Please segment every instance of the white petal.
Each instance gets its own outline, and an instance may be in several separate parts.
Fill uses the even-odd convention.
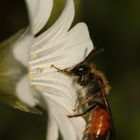
[[[32,81],[31,82],[32,85],[38,90],[42,93],[44,93],[57,97],[57,99],[60,98],[59,101],[60,101],[62,97],[62,101],[63,100],[65,99],[69,101],[70,102],[66,102],[67,105],[67,103],[70,104],[72,106],[74,104],[77,97],[75,89],[73,88],[72,81],[68,78],[70,77],[68,77],[63,74],[56,72],[52,72],[48,74],[39,73],[41,74],[39,75],[34,74],[33,77],[34,77]]]
[[[33,37],[29,32],[27,29],[22,35],[13,45],[13,54],[15,58],[25,66],[27,67],[28,66],[29,58],[29,51],[31,46],[32,40],[33,42]]]
[[[38,101],[35,96],[37,95],[35,95],[36,93],[35,92],[31,87],[29,83],[27,75],[26,74],[23,78],[22,77],[18,83],[17,82],[16,89],[16,94],[19,99],[24,103],[32,107],[34,107],[38,102]]]
[[[46,140],[57,140],[58,138],[58,128],[57,123],[56,123],[53,115],[51,114],[49,114],[48,121],[48,125],[47,123],[48,128],[47,129],[47,133]]]
[[[82,23],[79,23],[70,30],[63,39],[62,41],[57,44],[55,43],[58,43],[54,41],[54,44],[52,41],[53,46],[50,44],[47,43],[47,41],[44,47],[46,49],[42,51],[42,49],[37,49],[35,52],[33,49],[34,53],[38,56],[34,60],[29,63],[31,64],[40,67],[40,66],[47,67],[45,68],[50,67],[51,64],[53,64],[61,68],[65,68],[73,66],[77,64],[84,59],[87,55],[93,48],[93,44],[90,38],[88,30],[86,24]]]
[[[88,32],[87,26],[83,23],[78,24],[69,31],[68,31],[71,25],[74,15],[74,6],[72,0],[67,0],[65,9],[64,9],[62,14],[53,26],[35,39],[34,43],[31,50],[31,55],[30,68],[30,72],[33,78],[31,83],[40,93],[40,95],[48,106],[48,110],[51,118],[53,115],[53,119],[56,123],[52,128],[48,127],[53,130],[50,130],[49,135],[58,128],[60,132],[64,138],[64,140],[81,140],[85,127],[85,122],[82,117],[74,118],[68,118],[67,115],[74,114],[73,110],[77,98],[77,94],[69,77],[63,74],[58,72],[54,72],[55,70],[50,67],[53,64],[60,68],[65,68],[73,66],[77,64],[83,60],[93,48],[93,45]],[[53,138],[54,140],[58,136],[56,132]]]
[[[66,33],[70,27],[72,23],[74,16],[74,7],[73,0],[67,0],[65,6],[65,7],[61,15],[58,19],[47,31],[43,33],[38,37],[37,37],[33,46],[34,48],[38,47],[43,49],[44,43],[45,45],[47,41],[49,45],[50,44],[55,44],[57,42],[61,42],[59,41],[63,39],[63,37]]]
[[[61,133],[64,140],[77,140],[77,135],[74,128],[69,119],[71,119],[67,117],[66,114],[61,114],[63,113],[61,109],[62,108],[58,108],[59,110],[60,111],[56,112],[56,120],[60,130],[60,134]]]
[[[29,13],[30,20],[33,34],[35,34],[39,32],[44,26],[48,20],[50,16],[52,10],[53,4],[53,0],[26,0],[27,5]]]
[[[52,115],[55,119],[54,121],[57,123],[58,127],[60,132],[64,138],[64,140],[79,140],[83,136],[83,132],[85,128],[85,123],[84,119],[80,117],[72,119],[68,118],[67,115],[69,115],[74,114],[73,110],[76,102],[77,95],[72,83],[72,82],[68,77],[63,74],[57,72],[53,72],[42,76],[41,75],[37,77],[34,78],[34,81],[32,81],[32,85],[40,92],[40,94],[48,105],[48,110],[51,118]],[[51,132],[54,130],[50,130]],[[79,128],[79,130],[76,129]]]
[[[78,140],[82,140],[83,136],[85,132],[86,124],[85,120],[81,117],[77,117],[75,118],[71,118],[71,121],[75,129],[77,136]],[[80,125],[79,126],[79,124],[80,124]]]
[[[49,109],[49,114],[52,114],[50,115],[55,117],[55,122],[57,123],[59,130],[62,135],[62,136],[64,139],[65,140],[77,140],[77,138],[75,130],[70,120],[71,119],[66,116],[70,113],[68,111],[59,104],[59,102],[60,101],[56,102],[56,98],[54,96],[54,98],[46,96],[47,101]]]

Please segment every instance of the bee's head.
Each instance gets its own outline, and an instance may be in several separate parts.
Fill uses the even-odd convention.
[[[67,73],[78,76],[80,77],[85,75],[88,74],[91,69],[89,64],[89,60],[93,57],[102,52],[103,52],[104,49],[101,48],[101,49],[94,48],[83,61],[78,64],[73,68],[69,70],[67,69],[66,72],[68,70],[70,72],[67,72]]]
[[[102,52],[103,52],[104,49],[101,48],[101,49],[94,48],[83,61],[76,65],[71,71],[72,74],[79,76],[83,76],[89,73],[90,69],[89,60],[93,57]]]
[[[85,75],[89,72],[89,68],[88,64],[82,63],[74,67],[71,71],[74,75],[80,76],[84,76]]]

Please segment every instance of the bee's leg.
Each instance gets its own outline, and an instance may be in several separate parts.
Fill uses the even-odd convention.
[[[105,50],[103,48],[97,49],[99,48],[95,48],[91,50],[91,51],[85,59],[84,61],[90,60],[90,59],[103,52]]]
[[[86,110],[82,113],[73,115],[66,115],[70,118],[77,117],[85,115],[94,109],[98,106],[99,106],[99,103],[98,102],[94,102],[92,106],[91,106]]]
[[[79,110],[81,107],[83,105],[88,102],[91,98],[94,98],[90,96],[85,96],[87,97],[83,98],[77,107],[75,107],[74,111],[73,109],[74,112],[79,111]]]
[[[66,69],[68,68],[62,69],[61,69],[52,64],[51,67],[51,68],[55,68],[57,71],[69,76],[70,74],[71,76],[71,72]]]

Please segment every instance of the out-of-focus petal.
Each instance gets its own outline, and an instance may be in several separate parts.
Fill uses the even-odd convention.
[[[50,16],[52,10],[53,4],[53,0],[26,0],[27,5],[29,14],[29,16],[31,24],[31,28],[34,35],[40,31],[44,26],[47,22]]]
[[[30,47],[33,41],[33,37],[30,33],[29,30],[26,30],[22,35],[13,45],[13,51],[12,49],[15,58],[22,64],[26,67],[28,66],[29,58],[29,53]]]
[[[16,94],[17,96],[20,100],[21,101],[26,104],[32,107],[34,107],[38,102],[37,98],[36,97],[36,93],[31,87],[29,83],[29,81],[27,76],[26,74],[23,78],[22,77],[18,83],[17,82],[16,89]]]

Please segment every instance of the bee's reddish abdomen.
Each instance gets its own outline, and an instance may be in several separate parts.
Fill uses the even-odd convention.
[[[106,138],[108,134],[108,133],[110,130],[110,117],[108,112],[106,108],[97,107],[95,110],[94,109],[91,115],[91,120],[89,121],[89,125],[87,131],[88,135],[87,133],[87,140],[106,140]]]

